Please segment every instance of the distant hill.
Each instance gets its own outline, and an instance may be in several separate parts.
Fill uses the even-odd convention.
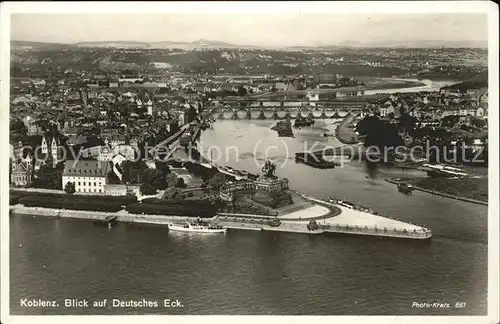
[[[429,40],[409,41],[405,40],[397,41],[374,41],[368,42],[350,41],[344,41],[338,44],[310,46],[269,46],[237,45],[219,41],[201,39],[191,42],[169,41],[150,42],[130,41],[124,41],[120,40],[114,41],[92,41],[80,42],[72,44],[33,42],[27,41],[11,41],[11,47],[51,48],[73,46],[84,47],[129,48],[183,48],[187,49],[206,48],[276,48],[294,50],[332,50],[344,48],[383,48],[387,47],[400,48],[439,48],[443,47],[448,48],[487,48],[487,41],[449,41]]]
[[[12,41],[11,42],[11,48],[24,48],[45,49],[62,48],[70,46],[68,44],[58,43],[46,43],[42,42],[22,41],[18,41],[14,40]]]
[[[150,47],[150,44],[145,42],[133,41],[98,41],[96,42],[90,41],[86,42],[80,42],[72,44],[71,45],[79,47],[105,47],[128,48],[146,48]]]
[[[345,41],[339,44],[339,46],[352,47],[383,47],[406,48],[439,48],[443,47],[448,48],[487,48],[487,41],[475,41],[471,40],[461,41],[451,41],[429,40],[419,40],[415,41],[409,40],[400,40],[398,41],[377,41],[367,42],[349,41]]]
[[[88,42],[80,42],[72,44],[73,45],[104,45],[112,43],[114,44],[133,45],[140,45],[142,46],[149,45],[149,43],[136,41],[90,41]]]
[[[235,45],[219,41],[215,41],[202,39],[191,42],[167,41],[154,42],[148,43],[149,42],[126,41],[111,41],[89,42],[83,42],[72,44],[76,46],[89,47],[106,47],[129,48],[173,48],[173,47],[190,49],[201,48],[229,48],[248,47],[246,46]]]

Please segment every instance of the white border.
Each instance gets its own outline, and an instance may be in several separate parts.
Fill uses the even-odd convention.
[[[0,20],[1,26],[0,48],[1,52],[0,105],[0,137],[2,152],[8,152],[9,107],[9,95],[10,14],[17,13],[114,13],[118,14],[131,13],[237,13],[317,13],[329,14],[362,13],[488,13],[489,49],[489,140],[490,150],[489,186],[488,249],[489,256],[488,271],[488,316],[368,316],[360,318],[353,316],[259,316],[258,320],[264,322],[285,322],[289,323],[322,322],[353,323],[361,320],[378,323],[398,322],[415,323],[499,323],[499,248],[498,169],[499,122],[498,80],[498,9],[494,2],[480,1],[447,1],[425,2],[418,1],[404,2],[366,2],[314,2],[245,2],[172,2],[168,3],[146,2],[128,2],[124,3],[108,2],[59,2],[28,2],[2,3]],[[131,315],[125,316],[9,316],[9,253],[8,182],[9,168],[5,153],[4,153],[0,163],[1,209],[1,289],[1,323],[66,323],[70,321],[77,323],[97,322],[116,323],[146,323],[171,321],[188,323],[201,322],[210,322],[217,323],[238,321],[248,323],[256,320],[256,316],[165,316],[161,315],[136,317]]]

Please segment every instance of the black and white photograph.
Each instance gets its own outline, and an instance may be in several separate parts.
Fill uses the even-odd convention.
[[[372,322],[498,323],[498,167],[498,6],[488,1],[400,2],[237,2],[46,2],[2,3],[1,145],[2,323],[139,322],[225,322],[262,320],[266,322]]]

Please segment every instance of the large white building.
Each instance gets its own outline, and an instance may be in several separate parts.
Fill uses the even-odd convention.
[[[76,192],[91,193],[105,193],[104,187],[107,183],[107,176],[109,169],[109,162],[98,161],[94,160],[69,160],[66,161],[62,177],[62,188],[64,189],[67,183],[70,182],[74,183]]]

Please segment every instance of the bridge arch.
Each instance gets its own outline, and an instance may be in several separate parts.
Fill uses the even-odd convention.
[[[219,119],[222,112],[222,109],[218,108],[212,108],[210,111],[210,117],[214,119]]]
[[[299,110],[298,108],[292,107],[288,109],[288,112],[291,118],[296,118],[298,116]]]
[[[324,111],[325,117],[328,118],[332,118],[334,116],[335,112],[335,110],[331,108],[325,108]]]
[[[235,109],[234,114],[236,118],[234,119],[247,119],[248,109],[246,108],[237,108],[239,109]]]
[[[323,113],[323,109],[313,109],[312,114],[314,118],[321,118]]]
[[[274,111],[274,109],[272,108],[266,108],[261,111],[263,111],[263,115],[264,115],[266,119],[273,119]]]
[[[222,113],[222,117],[225,119],[233,119],[234,115],[234,113],[233,109],[229,108],[225,108],[227,109],[224,109]]]
[[[308,106],[305,106],[300,108],[300,112],[303,117],[307,117],[312,111],[312,108]]]
[[[258,119],[261,113],[262,108],[254,108],[250,110],[250,113],[251,119]]]
[[[279,120],[280,119],[284,119],[286,117],[287,113],[287,111],[282,109],[276,109],[276,114]]]

